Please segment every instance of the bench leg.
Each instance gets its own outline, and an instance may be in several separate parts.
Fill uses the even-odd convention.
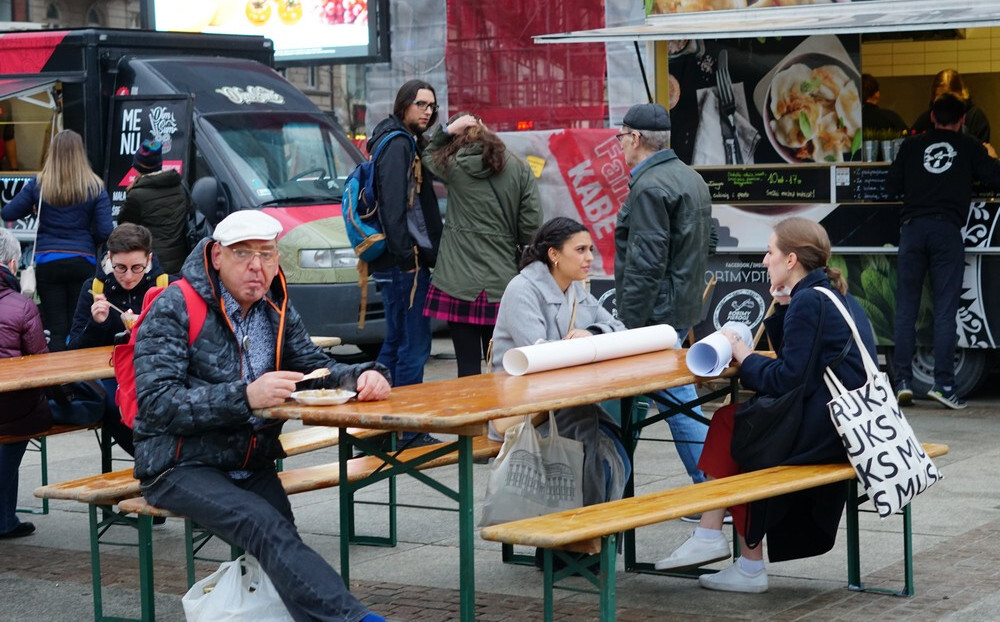
[[[195,582],[195,547],[194,542],[195,538],[192,521],[188,518],[184,518],[185,544],[185,552],[187,575],[188,585],[189,589]]]
[[[543,567],[544,613],[544,622],[553,622],[554,581],[553,574],[553,554],[551,549],[543,549]]]
[[[616,592],[615,577],[616,569],[617,535],[613,534],[601,538],[600,569],[600,618],[602,622],[614,622],[616,613]]]
[[[141,613],[142,622],[153,622],[155,618],[155,593],[153,577],[152,523],[152,515],[139,515],[137,523],[138,535],[139,570]]]
[[[863,591],[864,589],[861,583],[860,558],[859,515],[859,510],[861,501],[858,496],[856,480],[851,480],[848,484],[847,515],[846,517],[847,535],[848,573],[848,586],[849,590]]]
[[[27,451],[36,451],[40,453],[40,469],[41,485],[45,487],[48,483],[47,458],[47,448],[45,436],[35,439],[29,439]],[[49,499],[42,497],[41,508],[35,507],[18,507],[14,510],[18,513],[35,514],[47,515],[49,512]]]
[[[618,541],[618,534],[601,537],[601,549],[598,555],[577,559],[571,554],[550,549],[542,549],[543,575],[544,621],[550,622],[554,621],[554,596],[555,584],[561,579],[577,574],[598,588],[600,600],[600,622],[614,622],[616,615],[616,568]],[[556,574],[554,570],[554,560],[558,556],[566,566]],[[591,590],[567,587],[561,588],[577,592],[594,592]],[[597,565],[598,571],[595,577],[593,570],[595,557],[598,561]]]
[[[93,593],[94,617],[95,621],[99,622],[103,619],[103,606],[100,562],[99,523],[97,515],[97,506],[89,503],[88,508],[91,554],[92,589]]]
[[[901,510],[903,522],[904,586],[900,591],[890,589],[866,587],[861,580],[860,557],[860,539],[859,520],[860,506],[868,497],[858,495],[858,480],[851,480],[848,484],[847,530],[848,564],[848,589],[852,591],[861,591],[900,596],[911,596],[915,594],[913,559],[912,532],[912,514],[910,503]]]

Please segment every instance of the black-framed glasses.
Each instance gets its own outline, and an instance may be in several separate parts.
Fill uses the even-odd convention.
[[[619,143],[622,144],[623,140],[622,142],[623,137],[629,136],[633,134],[633,133],[634,132],[630,131],[628,132],[624,132],[620,133],[615,136]]]
[[[148,264],[135,264],[130,266],[123,264],[113,264],[112,267],[115,273],[123,275],[130,271],[134,274],[138,274],[144,272]]]
[[[430,109],[432,113],[438,111],[439,107],[436,103],[432,102],[421,101],[415,101],[413,104],[422,112]]]
[[[236,248],[226,247],[232,252],[236,261],[241,264],[249,264],[255,256],[259,256],[262,264],[271,265],[278,261],[279,254],[277,250],[255,251],[243,248]]]

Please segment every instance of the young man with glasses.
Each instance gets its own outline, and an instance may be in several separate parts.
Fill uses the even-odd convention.
[[[372,276],[378,285],[385,309],[386,336],[377,360],[389,369],[394,387],[421,383],[432,342],[430,319],[422,314],[430,279],[430,270],[435,264],[442,234],[443,224],[432,182],[433,176],[423,165],[420,155],[427,143],[424,133],[438,119],[438,105],[434,88],[423,80],[410,80],[398,90],[392,114],[375,126],[367,146],[369,154],[392,132],[402,130],[410,135],[394,135],[383,149],[376,164],[380,217],[388,247],[387,252],[369,264]],[[427,434],[405,433],[401,439],[411,447],[436,443],[436,439]]]
[[[67,342],[67,349],[107,346],[127,341],[128,330],[139,314],[145,294],[151,287],[168,285],[168,278],[152,254],[153,239],[149,229],[137,224],[123,223],[113,230],[107,241],[108,252],[98,265],[94,278],[83,282]],[[113,400],[118,385],[113,377],[101,381],[108,395],[103,424],[121,448],[130,455],[134,454],[132,431],[121,422],[119,411]]]
[[[136,334],[134,360],[139,409],[133,426],[136,443],[135,476],[140,480],[144,497],[154,505],[189,518],[258,559],[294,620],[382,621],[350,594],[339,575],[321,556],[303,542],[295,526],[292,510],[275,468],[275,460],[284,456],[279,439],[283,421],[256,418],[252,411],[281,404],[298,388],[341,388],[356,391],[358,401],[384,400],[391,392],[384,368],[376,363],[349,365],[338,363],[313,344],[300,317],[290,303],[279,264],[277,238],[282,229],[280,221],[258,210],[239,210],[217,224],[212,237],[202,240],[185,261],[180,274],[208,306],[204,323],[193,344],[189,345],[189,310],[182,288],[170,286],[153,302]],[[301,384],[304,374],[324,366],[331,375]]]

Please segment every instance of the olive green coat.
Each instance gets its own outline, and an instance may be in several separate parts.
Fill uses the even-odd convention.
[[[527,245],[540,225],[542,219],[540,196],[534,176],[526,163],[507,153],[504,170],[495,176],[482,162],[482,145],[472,144],[459,150],[446,168],[438,167],[432,155],[451,141],[451,137],[440,125],[434,132],[422,156],[423,165],[447,185],[448,201],[440,250],[432,278],[433,285],[454,298],[472,302],[485,290],[489,302],[499,302],[508,282],[518,273],[515,257],[516,245]]]

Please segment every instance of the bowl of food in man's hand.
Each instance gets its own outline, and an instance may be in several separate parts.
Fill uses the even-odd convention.
[[[316,389],[312,390],[297,391],[291,394],[292,399],[304,405],[316,406],[341,404],[345,403],[356,396],[356,392],[342,389]]]

